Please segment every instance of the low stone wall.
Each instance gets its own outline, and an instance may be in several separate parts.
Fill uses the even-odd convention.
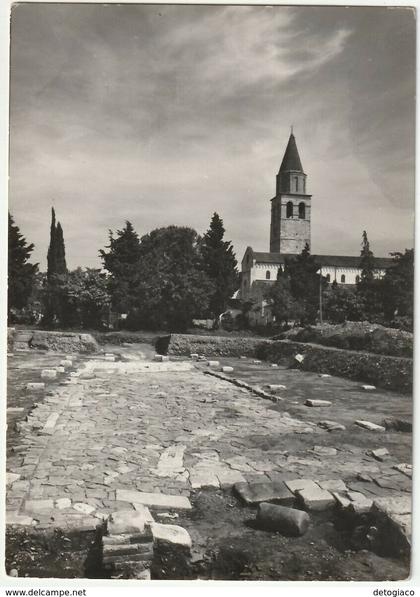
[[[202,354],[208,356],[255,356],[257,348],[262,344],[270,342],[264,341],[259,338],[214,336],[179,334],[173,334],[166,336],[159,337],[156,343],[156,349],[158,353],[171,355],[188,356],[193,353]]]
[[[283,340],[270,342],[260,343],[256,353],[259,358],[275,363],[284,363],[285,359],[289,361],[297,354],[304,354],[304,360],[299,366],[302,370],[325,373],[370,383],[382,388],[408,393],[412,392],[413,372],[413,359],[386,356],[370,353],[345,350],[311,344],[302,343]]]
[[[82,334],[67,332],[52,331],[22,330],[15,330],[13,341],[13,347],[23,350],[28,349],[48,350],[69,353],[77,352],[82,353],[93,353],[99,350],[96,340],[89,334]]]

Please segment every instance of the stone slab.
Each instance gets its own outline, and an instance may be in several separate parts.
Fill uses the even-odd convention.
[[[332,405],[332,401],[323,400],[307,399],[304,404],[304,405],[312,407],[328,407]]]
[[[315,454],[322,456],[334,456],[338,453],[336,449],[332,447],[320,446],[314,446],[312,450]]]
[[[117,501],[123,501],[133,503],[134,505],[139,504],[150,507],[158,508],[173,509],[188,510],[192,509],[191,503],[187,497],[181,496],[170,495],[159,493],[154,493],[135,491],[132,490],[116,489],[116,497]]]
[[[31,513],[36,514],[44,513],[53,510],[54,506],[54,500],[50,499],[42,499],[40,500],[26,500],[24,504],[24,510]]]
[[[347,488],[343,480],[339,479],[330,479],[332,480],[327,480],[317,481],[317,483],[321,488],[329,491],[334,492],[346,491]]]
[[[26,384],[26,389],[29,390],[36,391],[40,391],[45,389],[45,383],[43,382],[32,382]]]
[[[34,520],[32,517],[25,515],[21,515],[14,511],[6,511],[6,525],[27,526],[31,526],[34,524]]]
[[[44,379],[55,379],[57,375],[57,371],[54,369],[45,369],[41,371],[41,378]]]
[[[277,482],[236,483],[234,486],[234,490],[245,503],[249,505],[253,505],[265,502],[276,502],[285,506],[289,506],[294,505],[295,497],[291,490],[286,485],[283,481],[275,481]]]
[[[185,548],[189,550],[191,548],[192,544],[191,538],[187,530],[180,526],[167,524],[155,523],[150,524],[154,541],[157,543],[165,544]]]
[[[60,415],[60,413],[56,412],[50,414],[44,426],[40,431],[41,436],[42,435],[51,435],[53,432],[57,422]]]
[[[335,505],[335,500],[332,494],[328,491],[317,486],[316,485],[316,489],[312,488],[308,488],[302,489],[297,491],[297,494],[303,503],[304,507],[309,510],[320,511],[325,510]]]
[[[107,521],[107,531],[109,535],[136,534],[147,534],[146,524],[147,525],[154,520],[148,508],[143,505],[137,509],[133,510],[122,510],[114,512],[110,515]]]
[[[370,431],[376,431],[380,432],[385,431],[385,427],[376,424],[365,420],[356,420],[354,423],[360,427]]]
[[[234,369],[232,368],[234,367],[228,366],[222,366],[221,369],[222,372],[227,373],[232,373]]]
[[[328,420],[325,420],[318,422],[318,426],[328,431],[332,431],[345,430],[346,428],[345,426],[337,422]]]
[[[316,490],[320,488],[313,480],[307,479],[297,479],[293,480],[286,480],[285,483],[289,490],[295,495],[297,491],[305,489],[311,489]]]

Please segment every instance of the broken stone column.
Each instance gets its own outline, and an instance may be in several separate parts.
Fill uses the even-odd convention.
[[[307,530],[309,525],[310,519],[309,515],[303,511],[287,507],[264,502],[259,505],[256,520],[259,525],[263,528],[270,531],[278,531],[285,535],[296,536],[302,536]]]
[[[150,579],[150,568],[153,558],[153,536],[151,525],[153,518],[148,508],[144,507],[139,510],[127,510],[115,512],[108,517],[104,534],[102,538],[102,561],[104,568],[111,572],[112,578]]]

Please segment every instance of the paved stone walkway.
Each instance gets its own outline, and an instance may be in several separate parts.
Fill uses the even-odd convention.
[[[274,481],[300,478],[322,480],[352,478],[355,491],[367,490],[370,496],[409,495],[411,483],[407,475],[394,468],[395,462],[366,456],[366,449],[336,441],[336,448],[327,448],[325,440],[332,435],[317,424],[317,419],[331,419],[331,413],[310,414],[308,418],[292,416],[272,403],[224,380],[208,375],[188,360],[156,363],[131,349],[123,361],[113,361],[111,357],[87,358],[76,371],[62,375],[62,379],[20,426],[20,440],[8,462],[7,523],[29,525],[39,528],[89,529],[96,526],[99,519],[118,509],[135,508],[140,499],[138,492],[174,496],[173,502],[162,497],[161,509],[171,510],[184,507],[193,490],[203,487],[227,488],[240,481]],[[301,436],[305,441],[304,453],[294,447]],[[364,482],[376,477],[383,483]]]

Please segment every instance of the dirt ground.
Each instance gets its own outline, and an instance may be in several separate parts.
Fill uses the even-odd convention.
[[[152,567],[153,579],[187,578],[265,580],[397,580],[409,576],[408,558],[369,551],[357,533],[358,521],[344,519],[333,510],[311,514],[311,527],[303,537],[291,538],[258,529],[255,523],[256,509],[242,504],[228,483],[216,483],[227,476],[242,475],[247,482],[299,478],[322,479],[343,479],[349,488],[371,496],[393,496],[411,492],[408,478],[392,469],[395,464],[411,462],[412,434],[394,431],[372,432],[356,426],[353,421],[361,419],[380,424],[386,416],[411,421],[411,396],[383,391],[363,391],[359,383],[337,378],[321,378],[315,374],[239,359],[224,359],[221,364],[234,366],[233,376],[260,388],[266,384],[284,384],[276,404],[203,373],[207,365],[195,364],[189,370],[173,369],[187,360],[181,359],[161,370],[119,370],[118,363],[151,363],[153,348],[145,345],[104,347],[104,351],[117,354],[117,363],[100,362],[90,375],[80,375],[70,386],[66,383],[71,372],[82,372],[99,357],[73,355],[73,367],[48,384],[45,393],[31,394],[25,388],[28,381],[39,381],[41,369],[56,366],[65,355],[34,352],[19,352],[9,358],[8,408],[23,407],[24,411],[8,413],[7,471],[22,475],[8,490],[8,510],[24,516],[29,499],[53,500],[64,496],[96,507],[96,512],[106,514],[125,505],[117,502],[114,492],[121,488],[189,496],[193,509],[187,513],[169,510],[170,522],[185,527],[192,537],[192,561],[172,555],[157,558]],[[32,526],[8,526],[6,544],[6,570],[17,569],[20,576],[65,578],[104,577],[93,516],[91,528],[72,527],[75,511],[58,515],[54,509],[35,517]],[[184,446],[183,473],[168,479],[156,474],[163,455],[173,445]],[[47,414],[59,412],[56,430],[43,441],[41,450],[37,444],[43,402]],[[329,433],[317,425],[324,418],[344,424],[347,429]],[[379,462],[365,452],[383,446],[390,451],[390,460]],[[307,398],[330,400],[331,408],[313,408],[303,405]],[[327,458],[313,451],[316,446],[335,448],[337,454]],[[109,480],[105,476],[122,465],[132,469]],[[110,452],[116,449],[125,454],[115,459]],[[12,450],[18,445],[26,447],[23,452]],[[160,512],[152,512],[161,523]]]

